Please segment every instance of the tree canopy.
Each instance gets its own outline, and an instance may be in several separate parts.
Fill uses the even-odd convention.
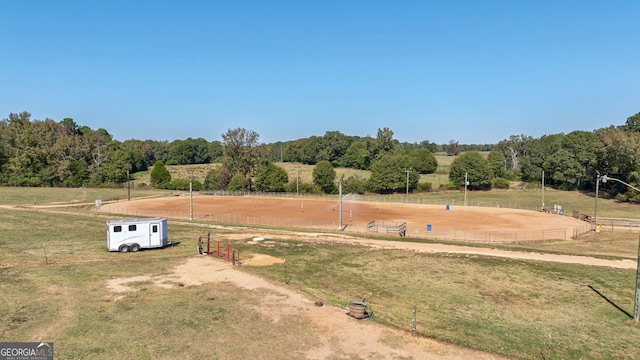
[[[322,189],[322,191],[328,194],[335,194],[337,191],[336,185],[335,183],[336,173],[332,165],[328,160],[322,160],[317,163],[313,170],[313,183]]]
[[[219,163],[208,175],[203,186],[208,189],[239,188],[252,191],[253,181],[261,183],[255,189],[274,188],[271,182],[274,173],[283,174],[262,160],[293,162],[319,166],[323,179],[333,176],[330,182],[323,183],[323,192],[335,192],[335,176],[327,170],[338,166],[371,171],[369,179],[353,178],[349,185],[361,192],[403,192],[406,186],[406,169],[410,169],[409,189],[416,190],[420,174],[431,174],[439,167],[432,152],[445,152],[456,157],[450,171],[452,183],[460,186],[462,170],[471,176],[472,188],[488,188],[493,177],[539,183],[544,173],[546,186],[570,190],[593,190],[597,172],[608,174],[638,187],[640,174],[640,112],[630,116],[619,126],[613,125],[593,131],[574,131],[567,134],[549,134],[536,138],[525,135],[513,135],[497,144],[460,144],[454,140],[440,146],[425,140],[418,143],[402,143],[395,139],[393,130],[386,127],[377,129],[376,136],[350,136],[337,131],[327,131],[324,135],[261,145],[257,132],[242,128],[228,129],[219,140],[209,141],[201,138],[167,141],[130,139],[120,143],[105,129],[92,129],[67,116],[58,122],[52,119],[34,120],[29,112],[11,113],[0,122],[0,186],[123,186],[127,179],[126,174],[147,171],[160,161],[164,165]],[[624,201],[640,201],[640,197],[622,184],[611,184],[603,187],[603,192]],[[480,160],[476,155],[464,155],[475,151],[490,151],[487,159]],[[166,183],[153,181],[154,187]],[[318,191],[311,184],[308,191]],[[421,191],[431,187],[423,184]]]

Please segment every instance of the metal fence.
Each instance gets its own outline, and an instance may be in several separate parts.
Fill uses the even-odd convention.
[[[400,203],[424,205],[440,205],[463,206],[463,201],[445,197],[437,198],[432,196],[428,197],[412,196],[407,198],[405,195],[398,194],[390,195],[365,195],[350,193],[343,195],[343,201],[356,201],[386,203]],[[315,194],[300,194],[280,192],[251,192],[218,190],[216,191],[201,191],[198,195],[215,196],[257,196],[270,197],[293,198],[302,198],[324,200],[339,200],[339,195]],[[503,208],[538,211],[542,208],[537,205],[519,203],[515,202],[487,201],[469,200],[466,206]],[[188,193],[182,193],[182,195],[188,195]]]
[[[619,231],[640,232],[640,219],[626,219],[610,218],[606,218],[598,217],[596,227],[600,231]]]
[[[423,226],[407,225],[403,229],[403,236],[418,239],[427,239],[449,241],[458,241],[492,243],[501,243],[555,240],[565,240],[569,237],[576,238],[585,234],[592,232],[593,228],[590,223],[574,229],[572,233],[568,234],[566,229],[506,231],[498,230],[491,231],[438,228],[431,228],[426,224]],[[138,217],[162,217],[178,219],[189,219],[191,214],[194,220],[262,227],[301,228],[329,231],[340,231],[339,221],[295,218],[283,218],[259,216],[253,216],[225,213],[216,213],[190,212],[170,210],[139,209],[124,207],[111,206],[109,212]],[[343,223],[343,231],[354,233],[372,233],[369,223],[357,223]]]

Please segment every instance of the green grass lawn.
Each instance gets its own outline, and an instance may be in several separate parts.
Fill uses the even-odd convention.
[[[220,287],[210,284],[165,290],[143,281],[134,285],[140,291],[114,303],[104,282],[110,278],[167,274],[172,267],[194,256],[197,238],[210,230],[214,237],[243,230],[202,227],[206,223],[169,222],[169,235],[179,246],[133,254],[110,253],[106,250],[105,223],[107,218],[86,208],[66,213],[26,209],[34,196],[39,203],[92,202],[94,197],[122,198],[117,189],[24,189],[0,188],[0,196],[16,204],[25,203],[17,209],[0,208],[0,341],[55,341],[57,358],[214,358],[260,358],[266,348],[279,358],[300,354],[313,345],[313,332],[297,318],[284,317],[276,324],[254,311],[254,296],[266,296],[231,286]],[[366,297],[374,321],[409,331],[414,307],[417,311],[417,331],[421,335],[517,359],[640,359],[639,326],[631,322],[636,271],[466,255],[417,253],[326,242],[306,242],[293,236],[289,239],[247,244],[248,238],[232,241],[244,258],[260,253],[287,259],[287,286],[329,304],[345,306],[349,300]],[[499,248],[636,259],[639,234],[606,232],[574,240],[529,244],[490,245]],[[281,283],[285,282],[282,264],[268,266],[236,268]],[[602,200],[598,211],[634,217],[636,209],[627,205]],[[269,332],[299,337],[300,347],[274,348]],[[576,207],[588,206],[594,199],[578,193],[552,193],[559,201],[574,202]],[[147,346],[138,339],[161,339],[156,346]],[[500,201],[512,201],[511,192],[499,193]],[[537,194],[520,194],[527,201],[536,199]],[[204,347],[209,343],[230,345]]]

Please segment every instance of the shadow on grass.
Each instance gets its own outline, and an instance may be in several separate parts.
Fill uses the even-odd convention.
[[[588,285],[588,287],[603,299],[614,307],[621,312],[627,316],[632,319],[633,317],[631,314],[626,311],[609,299],[608,298],[593,287],[590,285]]]

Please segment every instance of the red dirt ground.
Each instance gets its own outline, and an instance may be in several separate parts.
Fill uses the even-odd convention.
[[[364,229],[365,224],[373,220],[389,223],[396,222],[406,222],[409,229],[420,229],[423,233],[428,223],[434,231],[440,229],[450,229],[476,231],[516,231],[563,230],[570,237],[575,229],[587,223],[568,216],[523,210],[499,208],[452,206],[447,211],[446,206],[364,202],[343,200],[343,224],[351,224],[352,229],[359,226]],[[193,209],[194,219],[211,217],[203,214],[235,215],[264,218],[308,220],[339,223],[339,202],[332,200],[298,199],[246,196],[193,196]],[[189,218],[189,196],[181,196],[127,201],[103,205],[101,211],[118,213],[137,214],[133,209],[144,210],[141,214],[147,215],[149,210],[169,212],[174,217]]]

